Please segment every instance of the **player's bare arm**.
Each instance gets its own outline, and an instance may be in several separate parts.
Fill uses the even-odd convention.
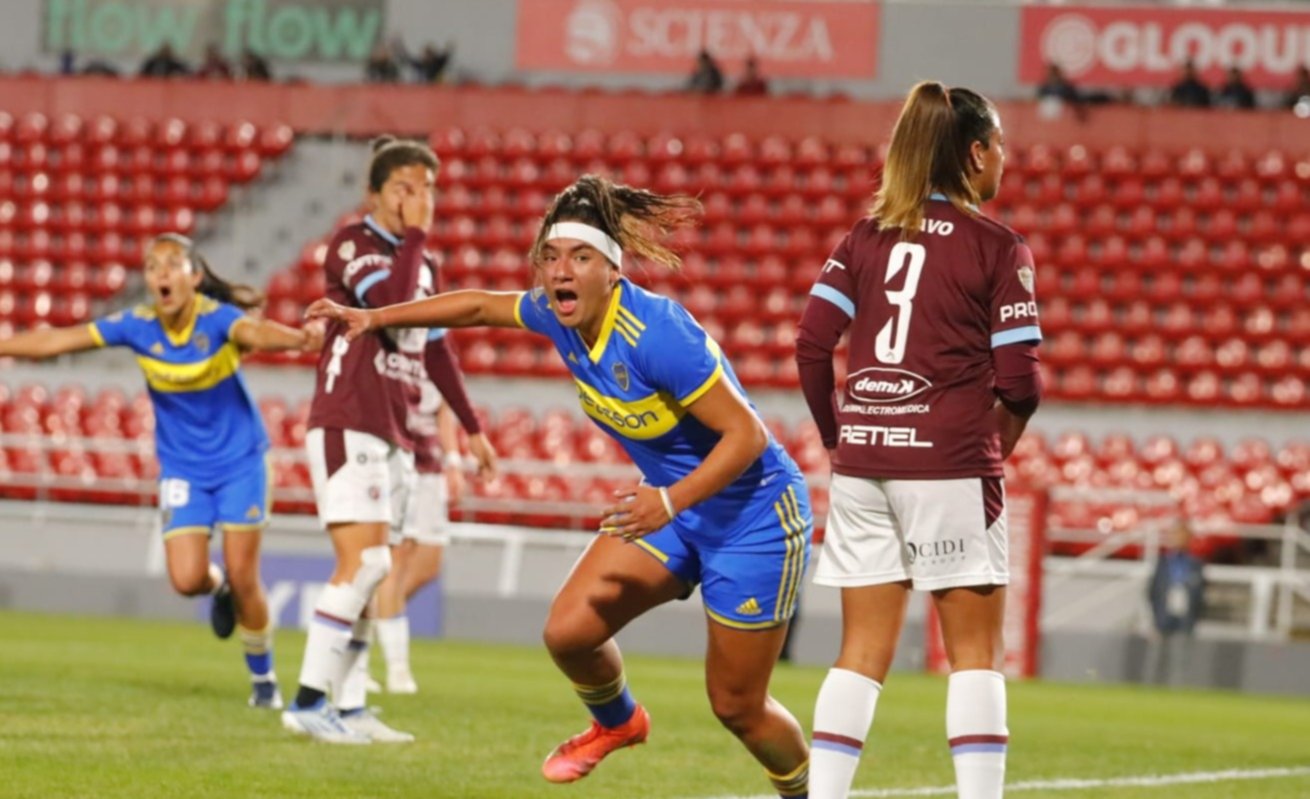
[[[346,338],[352,341],[367,332],[387,327],[519,327],[515,311],[521,292],[493,292],[466,290],[446,293],[428,298],[372,309],[346,307],[325,298],[316,301],[306,310],[306,318],[336,320],[347,324]]]
[[[47,328],[22,332],[8,338],[0,338],[0,357],[16,357],[37,360],[49,358],[64,354],[96,348],[99,344],[87,324],[58,328]]]
[[[298,330],[270,320],[246,317],[237,321],[232,330],[232,338],[242,350],[260,352],[294,351],[315,352],[322,348],[324,333],[324,323],[313,320]]]

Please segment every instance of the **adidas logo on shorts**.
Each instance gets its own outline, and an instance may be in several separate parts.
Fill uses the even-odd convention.
[[[758,615],[763,612],[755,597],[751,597],[736,607],[736,613],[743,615]]]

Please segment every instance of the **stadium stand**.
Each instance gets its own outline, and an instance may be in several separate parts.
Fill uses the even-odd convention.
[[[232,189],[258,178],[266,162],[284,155],[295,139],[290,128],[281,124],[260,129],[251,123],[188,122],[174,117],[153,118],[63,113],[52,119],[37,111],[16,117],[0,111],[0,327],[9,330],[43,324],[61,326],[89,319],[97,302],[114,297],[125,286],[129,271],[139,268],[140,242],[165,230],[190,234],[197,224],[197,214],[217,211],[227,202]]]
[[[1310,170],[1279,151],[1253,158],[1236,149],[1214,159],[1195,147],[1179,153],[1115,146],[1099,151],[1077,144],[1062,150],[1038,145],[1014,150],[1002,193],[988,210],[1028,236],[1037,261],[1048,384],[1054,399],[1304,409],[1310,366]],[[523,257],[549,197],[582,171],[600,172],[659,190],[697,193],[706,205],[705,224],[695,239],[680,242],[688,254],[682,275],[640,272],[634,278],[681,299],[723,343],[746,383],[792,388],[798,384],[791,356],[796,322],[817,266],[867,205],[882,155],[872,148],[833,144],[817,138],[636,134],[449,128],[429,137],[445,164],[433,245],[443,256],[445,278],[452,287],[522,289],[529,277]],[[481,330],[461,333],[468,371],[520,375],[562,371],[544,341]],[[300,262],[275,276],[269,286],[273,318],[292,321],[321,290],[322,240],[307,245]]]
[[[1055,401],[1304,410],[1309,369],[1310,163],[1280,125],[1257,138],[1239,124],[1220,129],[1204,150],[1178,134],[1187,121],[1179,116],[1167,147],[1148,134],[1097,136],[1095,131],[1048,129],[1049,136],[1012,145],[1003,192],[987,210],[1027,235],[1037,260],[1048,386]],[[424,95],[428,117],[474,116],[467,127],[433,126],[429,141],[444,160],[432,246],[441,253],[446,286],[520,290],[530,281],[523,255],[552,194],[583,171],[600,171],[634,184],[699,194],[707,209],[703,229],[680,243],[688,255],[682,274],[637,270],[633,277],[680,299],[724,345],[747,385],[794,389],[794,325],[818,265],[867,205],[884,151],[852,141],[878,122],[844,104],[810,100],[774,103],[767,126],[752,117],[697,116],[698,131],[661,129],[681,111],[701,107],[684,98],[586,97],[588,103],[615,111],[572,114],[576,98],[568,93],[479,90],[491,101],[466,107],[470,91]],[[53,96],[42,111],[0,118],[0,326],[79,322],[123,287],[139,239],[165,227],[186,229],[293,144],[293,128],[269,116],[276,107],[298,131],[312,132],[324,123],[304,116],[316,106],[262,102],[237,108],[251,123],[192,96],[171,98],[171,115],[116,117],[97,108],[118,98],[78,95],[84,114],[66,114]],[[1200,440],[1105,441],[1076,450],[1061,438],[1030,435],[1008,468],[1025,485],[1172,491],[1211,526],[1270,520],[1307,496],[1303,444],[1223,448]],[[0,407],[7,492],[13,496],[149,503],[154,468],[143,401],[114,392],[85,397],[74,388],[16,388]],[[589,525],[613,471],[591,468],[623,462],[604,438],[563,410],[544,415],[502,412],[490,421],[495,442],[518,469],[465,503],[464,518],[572,527]],[[544,341],[507,330],[455,332],[467,372],[495,376],[548,376],[564,370]],[[273,435],[281,511],[310,511],[307,475],[299,454],[305,409],[274,396],[261,401]],[[267,282],[270,318],[295,324],[308,302],[322,295],[326,231]],[[1152,511],[1115,501],[1055,500],[1049,507],[1052,526],[1106,533],[1128,528]],[[774,425],[779,437],[812,475],[823,471],[823,451],[807,425]],[[409,95],[391,88],[360,96],[349,118],[332,122],[349,135],[368,135],[379,104]],[[123,83],[112,91],[153,97],[156,87]],[[827,499],[816,485],[816,513],[821,519]],[[792,117],[803,107],[812,119],[803,126]],[[336,226],[358,218],[348,209]],[[576,116],[586,127],[564,128]]]

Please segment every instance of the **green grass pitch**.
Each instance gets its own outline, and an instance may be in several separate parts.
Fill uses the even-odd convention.
[[[709,715],[699,662],[634,656],[628,663],[629,683],[654,716],[650,743],[612,755],[591,777],[571,786],[546,785],[537,771],[542,757],[560,740],[586,726],[585,715],[542,649],[442,641],[416,641],[413,657],[421,692],[415,697],[377,697],[389,724],[416,733],[419,742],[406,746],[332,747],[285,734],[274,714],[246,708],[246,681],[237,643],[215,641],[204,625],[0,613],[0,798],[21,799],[185,797],[191,799],[394,797],[494,799],[620,797],[684,799],[767,795],[768,782],[741,747]],[[1299,770],[1278,778],[1155,787],[1031,787],[1020,796],[1213,799],[1310,797],[1310,703],[1307,699],[1031,682],[1011,684],[1009,780],[1012,785],[1064,778],[1102,780],[1118,777],[1275,768]],[[950,785],[953,779],[943,731],[945,682],[937,677],[894,673],[882,698],[872,741],[855,784],[861,793]],[[823,670],[783,666],[775,675],[774,692],[807,726]],[[294,686],[304,636],[278,632],[278,671],[286,692]]]

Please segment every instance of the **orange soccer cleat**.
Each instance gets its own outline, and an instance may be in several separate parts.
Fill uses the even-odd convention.
[[[589,729],[571,738],[556,748],[546,759],[542,767],[542,773],[548,781],[556,783],[573,782],[586,776],[611,752],[645,742],[650,731],[650,716],[642,705],[637,705],[631,718],[619,727],[607,728],[594,721]]]

